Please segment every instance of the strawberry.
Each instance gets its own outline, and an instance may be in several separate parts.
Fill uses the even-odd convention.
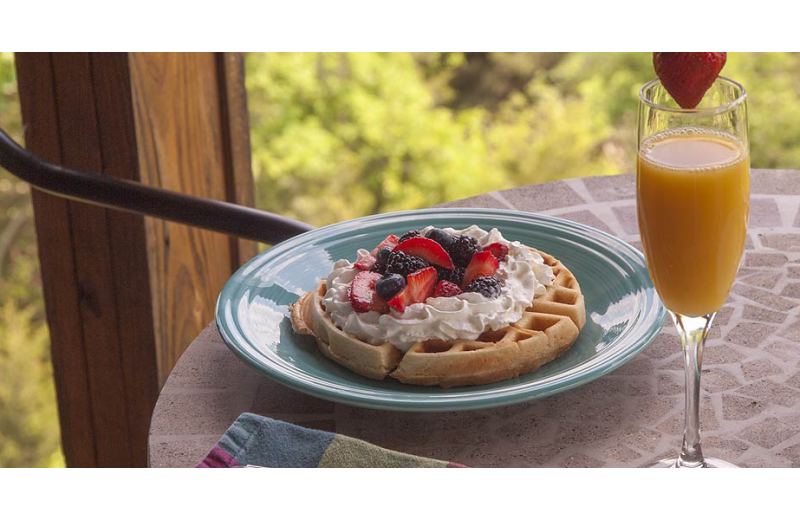
[[[348,290],[348,297],[355,312],[361,313],[371,311],[376,311],[382,313],[388,312],[388,307],[386,301],[381,298],[377,293],[375,286],[377,282],[381,277],[379,273],[367,271],[362,271],[354,277]]]
[[[462,292],[458,285],[451,282],[444,280],[438,282],[434,291],[433,297],[450,297],[455,296],[462,293]]]
[[[373,267],[376,262],[376,258],[371,254],[363,254],[360,249],[358,254],[358,258],[353,267],[361,271],[369,271]]]
[[[462,289],[468,286],[474,280],[478,278],[492,276],[497,270],[499,266],[499,260],[493,255],[491,251],[484,250],[474,254],[466,269],[461,286]]]
[[[388,302],[389,307],[403,313],[406,307],[415,303],[422,303],[433,294],[438,277],[436,269],[432,267],[428,267],[410,274],[407,278],[407,284],[404,289]]]
[[[656,73],[665,89],[677,102],[684,109],[695,108],[701,101],[705,93],[713,84],[726,62],[727,53],[721,52],[655,52],[653,56],[653,62]]]
[[[507,259],[508,250],[508,246],[498,243],[493,243],[488,245],[483,248],[484,251],[490,251],[498,260],[503,261]]]
[[[455,266],[449,254],[438,242],[424,237],[415,237],[406,240],[398,244],[394,249],[395,252],[401,252],[424,259],[429,263],[437,265],[446,269],[454,269]]]
[[[379,250],[384,247],[388,247],[392,249],[399,243],[399,237],[393,234],[390,234],[377,246],[372,250],[371,255],[374,257],[376,257]]]

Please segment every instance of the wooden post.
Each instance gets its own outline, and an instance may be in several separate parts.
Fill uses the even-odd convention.
[[[213,306],[219,290],[232,271],[255,252],[253,246],[225,236],[71,201],[33,190],[33,201],[65,456],[69,466],[145,466],[149,420],[160,386],[184,349],[213,317]],[[201,196],[252,205],[252,177],[249,173],[249,142],[241,142],[242,120],[247,121],[241,64],[241,56],[207,54],[39,53],[15,55],[27,147],[44,158],[81,170],[101,173]]]
[[[248,130],[242,131],[242,119],[246,126],[247,118],[242,67],[224,65],[237,59],[211,54],[132,53],[130,59],[140,170],[143,182],[168,189],[205,197],[252,205],[253,193]],[[156,313],[155,326],[159,347],[159,380],[162,384],[182,352],[213,317],[214,304],[222,286],[233,271],[255,253],[252,244],[245,246],[230,237],[147,217],[146,222],[150,247],[151,277]],[[228,88],[228,77],[238,75],[241,79],[237,88]],[[240,247],[250,247],[253,252],[241,253]]]

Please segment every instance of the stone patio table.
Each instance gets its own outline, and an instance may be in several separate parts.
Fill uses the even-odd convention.
[[[670,322],[650,346],[617,371],[571,391],[532,402],[481,411],[442,413],[408,413],[368,410],[321,400],[281,386],[245,365],[226,347],[212,322],[183,354],[162,390],[152,418],[149,446],[152,467],[183,467],[196,465],[240,413],[252,412],[304,426],[350,435],[390,449],[482,467],[636,467],[678,452],[683,426],[683,361],[678,337]],[[800,467],[800,171],[752,170],[750,223],[743,262],[730,296],[716,320],[706,347],[703,365],[701,423],[704,453],[747,467]],[[541,213],[580,222],[607,231],[640,248],[635,202],[635,178],[631,174],[566,180],[499,191],[441,205],[445,207],[478,207],[512,209]]]

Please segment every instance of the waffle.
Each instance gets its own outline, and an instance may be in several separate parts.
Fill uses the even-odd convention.
[[[573,344],[585,322],[584,299],[577,281],[573,275],[562,263],[546,253],[530,248],[541,255],[554,272],[555,281],[544,294],[534,299],[517,322],[496,331],[487,331],[475,340],[432,340],[415,343],[405,353],[389,343],[373,345],[360,340],[338,329],[324,309],[322,301],[326,292],[326,285],[324,279],[314,292],[307,293],[291,308],[291,320],[296,333],[313,335],[321,352],[327,357],[355,372],[373,379],[384,379],[387,375],[408,384],[445,387],[486,384],[512,378],[534,370],[565,353]]]

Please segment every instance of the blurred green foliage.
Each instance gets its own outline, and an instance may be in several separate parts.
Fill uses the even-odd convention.
[[[0,168],[0,467],[64,466],[64,462],[60,447],[60,437],[47,327],[45,321],[34,230],[28,186]],[[0,126],[19,142],[23,139],[12,53],[0,53]]]
[[[651,53],[352,53],[278,53],[247,55],[247,83],[251,115],[253,161],[259,207],[320,225],[373,213],[423,207],[492,190],[571,177],[634,171],[638,88],[654,76]],[[761,168],[796,168],[800,163],[800,149],[794,145],[800,136],[800,55],[791,53],[731,53],[723,73],[738,80],[754,93],[749,100],[752,165]]]
[[[494,179],[481,173],[494,169],[486,150],[487,144],[483,138],[481,111],[469,109],[457,112],[437,105],[413,56],[406,54],[290,54],[273,56],[250,55],[247,62],[247,84],[251,117],[253,161],[258,183],[257,202],[259,206],[314,223],[331,222],[370,213],[431,205],[441,201],[491,189]]]
[[[654,76],[650,53],[360,53],[248,54],[247,77],[257,206],[319,225],[373,213],[425,207],[498,189],[571,177],[634,171],[638,88]],[[28,188],[0,169],[0,466],[62,465],[55,401]],[[789,53],[741,54],[730,54],[723,74],[742,82],[750,92],[749,107],[752,166],[760,168],[800,168],[800,82],[800,55]],[[0,52],[0,126],[21,141],[21,128],[12,55]]]
[[[0,302],[0,398],[0,467],[59,467],[65,465],[60,449],[59,428],[49,351],[49,339],[47,327],[37,315],[39,311],[37,304],[19,307],[16,299],[3,297],[5,301]]]
[[[632,149],[637,87],[651,76],[648,54],[617,55],[549,54],[338,54],[251,54],[247,60],[247,83],[251,115],[253,157],[259,206],[319,225],[373,213],[428,206],[497,189],[576,176],[630,171],[633,163],[627,152]]]

